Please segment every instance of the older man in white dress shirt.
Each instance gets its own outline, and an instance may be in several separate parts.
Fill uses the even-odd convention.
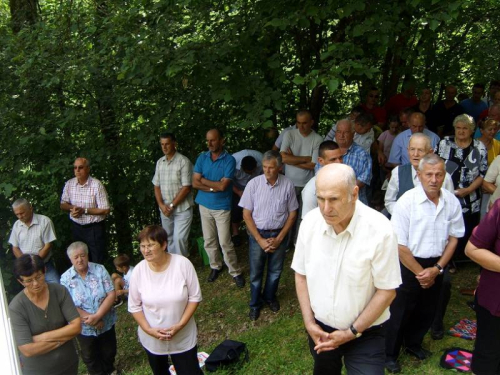
[[[433,321],[438,302],[444,269],[454,253],[458,240],[465,233],[461,207],[455,195],[442,188],[446,173],[444,161],[438,155],[428,154],[420,161],[418,173],[421,185],[405,193],[396,203],[391,220],[398,239],[399,256],[401,264],[402,285],[397,289],[397,296],[390,308],[391,316],[386,326],[386,367],[389,372],[397,373],[402,370],[397,360],[400,350],[403,345],[408,353],[421,361],[431,356],[430,352],[422,348],[422,342]]]
[[[348,373],[384,375],[385,344],[383,324],[389,317],[389,306],[401,281],[397,250],[397,241],[389,221],[380,213],[368,207],[358,200],[358,188],[354,171],[350,166],[339,164],[330,164],[320,170],[317,177],[316,187],[319,206],[307,215],[301,224],[292,266],[295,271],[296,288],[305,326],[308,333],[310,350],[314,360],[314,374],[341,374],[343,357]]]

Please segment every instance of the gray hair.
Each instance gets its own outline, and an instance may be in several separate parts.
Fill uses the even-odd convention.
[[[409,140],[408,147],[409,149],[411,141],[414,140],[418,139],[422,139],[425,141],[427,149],[429,150],[433,147],[432,146],[430,137],[423,133],[418,132],[413,134],[412,135]]]
[[[86,167],[90,167],[90,163],[89,159],[82,157],[78,157],[74,160],[76,161],[77,160],[82,160],[84,162],[84,166]]]
[[[453,127],[457,127],[455,126],[459,123],[461,123],[469,127],[470,130],[473,131],[475,130],[475,122],[473,118],[469,115],[465,114],[460,115],[456,116],[453,122]]]
[[[23,198],[18,198],[20,199],[15,200],[12,205],[12,208],[15,209],[22,206],[31,207],[31,205],[28,200],[27,200]]]
[[[418,168],[420,172],[424,170],[424,165],[428,164],[429,165],[434,165],[443,164],[444,170],[445,168],[445,162],[442,158],[435,154],[431,153],[426,155],[420,160]]]
[[[277,151],[273,150],[269,150],[264,153],[262,158],[262,162],[266,161],[275,160],[276,160],[278,168],[282,166],[282,158],[281,154]]]
[[[75,251],[80,250],[84,250],[84,251],[88,256],[88,247],[84,242],[80,241],[76,241],[69,245],[67,249],[67,256],[70,258]]]
[[[353,121],[352,121],[348,118],[342,118],[344,119],[340,119],[336,124],[337,129],[338,127],[341,123],[347,122],[348,123],[349,123],[351,131],[354,132],[355,132],[355,128],[354,127],[355,125]]]

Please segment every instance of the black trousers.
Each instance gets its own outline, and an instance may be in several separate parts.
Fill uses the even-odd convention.
[[[85,364],[90,375],[109,375],[115,370],[114,363],[117,350],[117,344],[114,324],[111,329],[98,336],[85,336],[81,334],[77,336],[80,347],[82,360]]]
[[[500,317],[492,315],[489,311],[478,304],[476,299],[477,333],[472,361],[472,371],[477,375],[496,375],[500,374]]]
[[[196,346],[186,352],[170,355],[177,374],[182,375],[192,375],[203,374],[202,370],[200,369],[197,357],[197,346]],[[169,375],[169,355],[157,355],[150,352],[144,348],[147,354],[150,366],[154,375]]]
[[[89,257],[90,261],[101,264],[103,264],[106,254],[106,233],[105,224],[104,220],[97,223],[82,225],[78,224],[73,221],[71,227],[72,236],[74,241],[81,241],[88,245],[89,251]]]
[[[443,320],[446,313],[446,310],[451,297],[451,275],[449,271],[449,266],[446,266],[443,273],[440,294],[438,301],[436,312],[433,323],[431,328],[433,332],[440,332],[444,331],[444,327]]]
[[[309,335],[309,348],[314,360],[314,375],[340,375],[342,370],[342,357],[344,360],[348,374],[363,375],[385,375],[384,364],[385,357],[384,348],[384,328],[381,326],[375,326],[366,330],[360,338],[348,342],[340,346],[336,349],[318,354],[314,351],[315,343]],[[336,330],[316,320],[316,323],[326,332],[330,333]]]
[[[385,325],[386,331],[386,352],[387,360],[396,360],[403,345],[408,348],[415,349],[421,348],[422,341],[425,335],[431,326],[435,316],[441,288],[442,280],[441,274],[435,280],[435,284],[431,287],[427,289],[423,289],[413,273],[401,264],[402,285],[396,291],[396,298],[392,303],[390,309],[391,316],[389,320]],[[432,267],[440,258],[415,258],[420,265],[424,268]]]

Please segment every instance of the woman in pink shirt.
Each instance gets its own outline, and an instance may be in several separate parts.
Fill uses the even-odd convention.
[[[138,330],[139,339],[148,356],[148,360],[154,375],[169,374],[169,355],[178,375],[202,374],[197,358],[197,329],[193,315],[202,299],[197,274],[191,262],[183,256],[167,253],[167,234],[161,226],[152,225],[146,227],[139,233],[138,238],[141,252],[144,258],[135,268],[130,281],[128,309],[139,325]]]

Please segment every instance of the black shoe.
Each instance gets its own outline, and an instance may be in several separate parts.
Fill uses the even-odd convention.
[[[222,270],[213,269],[212,268],[209,276],[207,280],[209,282],[213,282],[218,278],[221,271]]]
[[[397,361],[391,360],[386,360],[385,363],[385,367],[389,373],[400,373],[401,371],[401,367]]]
[[[242,275],[238,275],[238,276],[233,277],[233,279],[236,284],[238,288],[243,288],[245,285],[245,280]]]
[[[267,302],[271,311],[274,312],[278,312],[280,309],[280,304],[278,300],[276,299],[273,301]]]
[[[241,246],[242,242],[241,239],[239,235],[233,235],[232,237],[232,241],[235,247],[237,247]]]
[[[421,348],[414,349],[410,348],[406,348],[406,352],[410,355],[420,360],[424,360],[431,357],[432,355],[433,354],[429,351],[425,349]]]
[[[250,308],[249,315],[250,320],[255,321],[259,318],[260,314],[260,309],[258,308]]]
[[[441,331],[431,331],[431,338],[434,340],[442,340],[444,337],[444,331],[440,330]]]

